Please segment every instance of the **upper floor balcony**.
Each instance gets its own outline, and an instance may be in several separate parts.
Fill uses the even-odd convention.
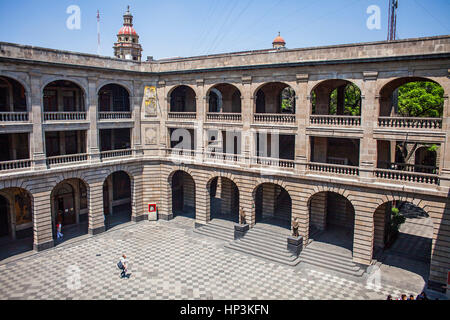
[[[197,109],[196,94],[194,90],[188,86],[182,85],[175,88],[169,93],[168,98],[168,104],[169,108],[168,113],[168,120],[181,121],[194,121],[197,116]]]
[[[15,134],[0,134],[0,148],[2,151],[0,154],[0,172],[7,172],[21,170],[31,170],[32,161],[30,160],[29,145],[29,133],[17,133]]]
[[[296,124],[296,117],[295,113],[296,107],[296,98],[295,91],[287,84],[279,82],[272,82],[264,85],[259,89],[256,92],[254,99],[254,113],[253,120],[254,124],[263,124],[295,126]]]
[[[27,108],[27,98],[25,89],[23,85],[17,81],[13,79],[5,77],[0,77],[0,123],[16,122],[29,122],[29,114]]]
[[[133,156],[132,152],[131,143],[131,128],[124,128],[122,129],[103,129],[99,130],[100,140],[100,156],[101,160],[111,160],[121,158],[129,158]]]
[[[238,88],[230,84],[217,84],[208,91],[207,95],[208,109],[206,115],[206,122],[232,123],[242,123],[242,103],[241,94]]]
[[[309,126],[323,126],[337,128],[361,128],[361,111],[362,107],[361,90],[353,83],[346,80],[337,79],[321,81],[312,91],[310,96],[311,106],[311,113],[309,121]]]
[[[128,121],[132,120],[132,114],[130,106],[130,94],[126,88],[120,85],[116,84],[109,84],[104,86],[99,90],[98,97],[98,117],[99,121],[109,122],[122,121]]]
[[[85,162],[88,160],[86,141],[86,131],[76,130],[78,131],[53,131],[45,132],[46,163],[49,168],[67,165],[73,165],[74,163]]]

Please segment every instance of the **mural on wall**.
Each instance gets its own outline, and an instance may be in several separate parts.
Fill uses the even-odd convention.
[[[145,111],[145,115],[148,116],[156,116],[157,114],[157,100],[156,87],[154,86],[146,86],[144,91]]]
[[[15,207],[16,217],[16,224],[19,225],[32,222],[31,211],[31,200],[25,191],[20,189],[16,189],[18,190],[14,190]]]

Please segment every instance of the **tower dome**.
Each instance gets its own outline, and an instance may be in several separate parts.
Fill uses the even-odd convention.
[[[281,37],[280,32],[279,32],[277,37],[274,40],[272,44],[273,44],[273,48],[277,49],[284,48],[285,48],[286,43],[284,39]]]
[[[114,55],[118,58],[139,61],[141,61],[142,46],[139,43],[139,37],[136,31],[133,26],[133,17],[130,12],[130,8],[128,5],[127,10],[123,17],[124,22],[117,35],[118,38],[117,43],[114,44]]]

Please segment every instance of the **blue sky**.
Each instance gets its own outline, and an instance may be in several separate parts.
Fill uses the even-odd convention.
[[[128,3],[134,16],[134,25],[140,36],[140,41],[144,49],[143,57],[152,56],[156,59],[179,56],[189,56],[270,48],[273,40],[279,30],[286,41],[288,49],[324,45],[387,40],[387,12],[388,0],[167,0],[162,1],[146,0],[38,0],[18,0],[12,1],[0,0],[0,41],[16,43],[95,54],[97,50],[97,32],[96,13],[99,8],[101,15],[101,55],[113,56],[112,47],[123,21],[122,17]],[[450,34],[450,0],[399,0],[398,23],[398,38],[408,38]],[[378,5],[381,10],[381,30],[370,30],[365,26],[369,15],[365,12],[370,5]],[[65,26],[69,15],[65,10],[71,5],[78,5],[81,10],[81,30],[70,30]]]

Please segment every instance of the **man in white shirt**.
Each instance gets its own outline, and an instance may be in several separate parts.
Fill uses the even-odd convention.
[[[121,278],[123,278],[127,276],[128,266],[128,260],[125,254],[124,253],[120,259],[122,265],[122,269]]]

